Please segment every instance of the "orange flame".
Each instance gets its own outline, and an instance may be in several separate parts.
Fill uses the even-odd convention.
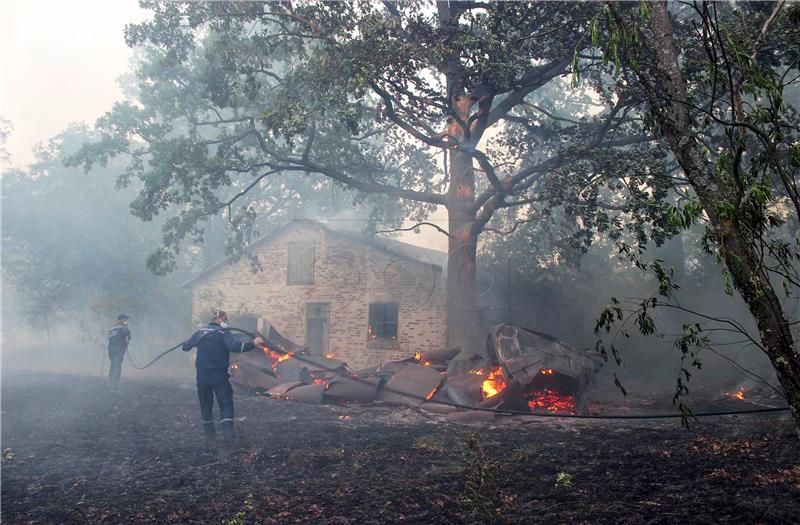
[[[289,352],[283,355],[278,358],[277,362],[281,362],[289,359],[294,357],[294,354],[291,352]]]
[[[265,346],[262,347],[262,348],[265,354],[274,361],[280,359],[281,355],[273,351],[269,348]]]
[[[543,368],[542,367],[539,371],[540,374],[545,375],[551,375],[555,372],[551,369]]]
[[[745,398],[744,390],[741,388],[736,391],[736,392],[726,394],[731,398],[740,400],[744,400]]]
[[[325,354],[325,358],[330,359],[332,359],[336,357],[336,353],[334,352],[329,352]]]
[[[482,384],[482,391],[485,399],[496,395],[506,388],[507,384],[501,366],[495,366],[489,374]]]
[[[420,361],[422,356],[421,352],[415,352],[414,356],[414,360],[419,361]]]

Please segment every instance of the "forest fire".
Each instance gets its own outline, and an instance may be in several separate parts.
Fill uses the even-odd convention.
[[[493,397],[506,388],[507,383],[503,373],[502,367],[498,366],[494,366],[489,374],[482,384],[482,391],[485,398]]]

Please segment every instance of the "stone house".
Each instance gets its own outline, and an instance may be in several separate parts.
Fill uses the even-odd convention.
[[[446,339],[446,311],[443,272],[447,254],[387,239],[370,238],[315,221],[297,219],[255,242],[250,249],[251,257],[223,261],[201,273],[185,284],[193,293],[192,312],[195,323],[207,322],[212,309],[223,309],[229,313],[229,325],[263,329],[269,324],[286,337],[309,348],[312,354],[331,356],[346,362],[355,369],[412,356],[416,353],[444,348]]]

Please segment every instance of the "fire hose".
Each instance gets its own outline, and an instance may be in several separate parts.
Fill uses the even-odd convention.
[[[448,406],[463,410],[479,411],[505,415],[533,417],[545,417],[575,419],[626,419],[630,420],[641,419],[666,419],[685,418],[684,414],[679,413],[667,414],[639,414],[621,415],[538,413],[525,412],[517,410],[472,406],[450,401],[440,400],[437,404]],[[745,410],[700,412],[691,414],[694,418],[733,415],[744,415],[787,411],[791,408],[787,406]],[[253,332],[233,327],[226,328],[206,333],[197,341],[196,345],[206,337],[212,334],[225,331],[242,333],[252,338],[259,337],[266,342],[262,347],[282,355],[290,354],[278,344],[273,343],[257,331]],[[350,380],[362,383],[372,387],[374,384],[358,376],[344,373],[339,369],[330,368],[306,358],[300,354],[293,353],[293,358],[305,363]],[[146,369],[164,356],[181,347],[185,340],[158,355],[143,367],[136,366],[128,353],[131,365],[138,369]],[[430,400],[425,397],[384,386],[383,391],[424,402]]]

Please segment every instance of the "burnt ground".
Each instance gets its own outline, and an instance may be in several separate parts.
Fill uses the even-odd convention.
[[[443,422],[410,409],[314,406],[261,398],[236,398],[240,440],[234,447],[206,449],[199,434],[197,404],[192,385],[128,379],[117,398],[109,394],[99,377],[28,373],[5,375],[2,386],[2,448],[11,450],[2,461],[2,523],[324,523],[329,524],[428,523],[800,523],[800,443],[786,418],[771,415],[706,419],[687,431],[676,422],[609,421],[597,422],[529,419],[472,427]]]

